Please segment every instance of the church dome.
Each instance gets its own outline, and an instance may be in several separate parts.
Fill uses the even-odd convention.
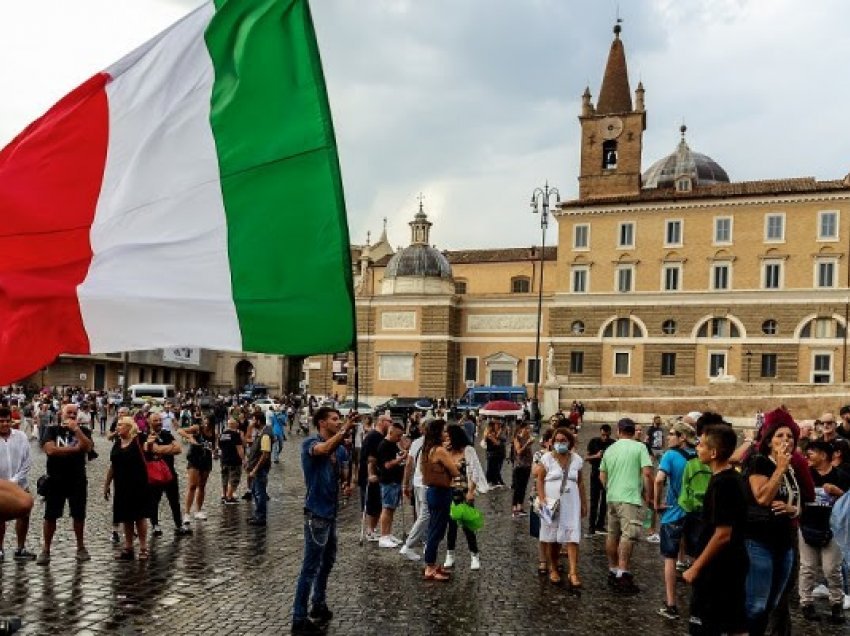
[[[410,277],[429,277],[450,279],[452,275],[450,264],[444,255],[434,247],[423,244],[412,244],[396,253],[389,261],[384,274],[385,278]]]
[[[690,177],[693,187],[698,187],[731,182],[725,170],[716,162],[706,155],[692,151],[686,143],[685,138],[686,126],[681,127],[682,138],[675,152],[653,163],[642,175],[643,188],[671,188],[675,186],[676,180],[682,177]]]

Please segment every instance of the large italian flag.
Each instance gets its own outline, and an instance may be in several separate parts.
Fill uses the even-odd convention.
[[[15,381],[50,363],[59,353],[95,353],[180,346],[298,355],[350,350],[354,339],[353,302],[348,234],[335,140],[308,0],[217,0],[207,3],[134,52],[74,90],[0,152],[0,385]]]

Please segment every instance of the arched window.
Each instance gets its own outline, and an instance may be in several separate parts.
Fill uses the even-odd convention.
[[[602,168],[606,170],[616,170],[618,161],[617,150],[617,142],[614,140],[605,140],[602,145]]]
[[[511,279],[511,293],[530,293],[530,277],[515,277]]]
[[[571,330],[572,334],[577,335],[582,335],[585,331],[585,324],[581,321],[576,319],[571,325]]]
[[[677,331],[677,324],[675,320],[669,319],[662,322],[662,332],[666,335],[674,335]]]
[[[800,334],[800,338],[815,338],[819,339],[836,338],[843,338],[845,334],[845,327],[836,320],[830,317],[818,317],[811,320],[804,325]]]
[[[613,337],[622,338],[627,338],[631,337],[638,338],[643,337],[643,332],[639,324],[630,318],[619,318],[608,323],[603,332],[603,337],[609,338]]]
[[[736,324],[727,318],[721,317],[713,317],[703,322],[698,329],[697,336],[703,338],[709,337],[714,338],[736,338],[740,337],[740,332]]]
[[[463,280],[455,280],[455,294],[459,295],[463,295],[467,293],[467,281]]]
[[[762,324],[762,332],[766,335],[776,335],[778,331],[778,324],[776,320],[772,319],[767,319]]]

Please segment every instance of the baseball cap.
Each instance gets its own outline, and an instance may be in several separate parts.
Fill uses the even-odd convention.
[[[673,430],[689,442],[694,442],[696,439],[696,432],[693,426],[684,422],[676,422],[672,427]]]
[[[695,424],[698,419],[702,416],[702,413],[698,411],[692,411],[688,413],[687,414],[684,419],[689,420],[690,420],[690,422]]]

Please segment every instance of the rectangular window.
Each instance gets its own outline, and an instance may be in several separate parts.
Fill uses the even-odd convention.
[[[816,287],[829,288],[835,287],[835,275],[836,263],[832,260],[822,260],[816,262]]]
[[[784,241],[784,223],[785,215],[780,213],[768,214],[765,218],[765,241],[771,242]]]
[[[726,290],[730,288],[730,274],[731,266],[728,264],[722,263],[724,264],[714,264],[712,267],[712,289],[717,290]]]
[[[147,375],[146,374],[146,369],[141,367],[138,371],[139,383],[145,383]]]
[[[478,357],[466,357],[464,360],[464,381],[470,381],[477,382],[478,378]]]
[[[634,223],[630,222],[619,223],[619,240],[618,247],[623,248],[629,247],[634,247]]]
[[[570,374],[583,374],[584,358],[584,351],[571,351],[570,356]]]
[[[590,225],[585,224],[574,225],[574,241],[573,245],[574,249],[579,250],[589,249],[589,239]]]
[[[540,381],[540,360],[533,358],[527,358],[527,378],[526,383],[530,384],[539,383]]]
[[[467,282],[462,280],[455,280],[455,294],[459,295],[463,295],[467,293]]]
[[[619,376],[630,376],[630,352],[614,352],[614,375]]]
[[[633,266],[619,266],[616,271],[617,280],[616,278],[617,291],[620,293],[630,293],[633,289]]]
[[[681,266],[677,265],[673,266],[664,266],[664,291],[680,291],[680,274]]]
[[[780,289],[782,282],[782,263],[773,261],[765,261],[764,265],[763,288],[766,289]]]
[[[814,354],[813,361],[812,382],[818,384],[828,384],[832,383],[832,354],[828,353],[824,353],[822,354]]]
[[[715,224],[714,231],[714,244],[732,244],[732,217],[716,217],[714,220]]]
[[[661,376],[675,376],[676,372],[676,353],[661,353]]]
[[[682,243],[682,220],[666,220],[665,241],[665,246],[680,246]]]
[[[587,293],[588,289],[588,269],[585,267],[574,267],[572,270],[572,284],[571,288],[573,293]]]
[[[159,381],[158,369],[152,369],[151,372],[151,383],[157,384]]]
[[[838,211],[820,211],[818,214],[818,240],[836,240],[838,237]]]
[[[775,378],[777,375],[777,354],[762,354],[761,359],[761,377],[766,378]]]
[[[709,377],[718,377],[726,374],[726,352],[720,353],[710,353],[709,360]]]

